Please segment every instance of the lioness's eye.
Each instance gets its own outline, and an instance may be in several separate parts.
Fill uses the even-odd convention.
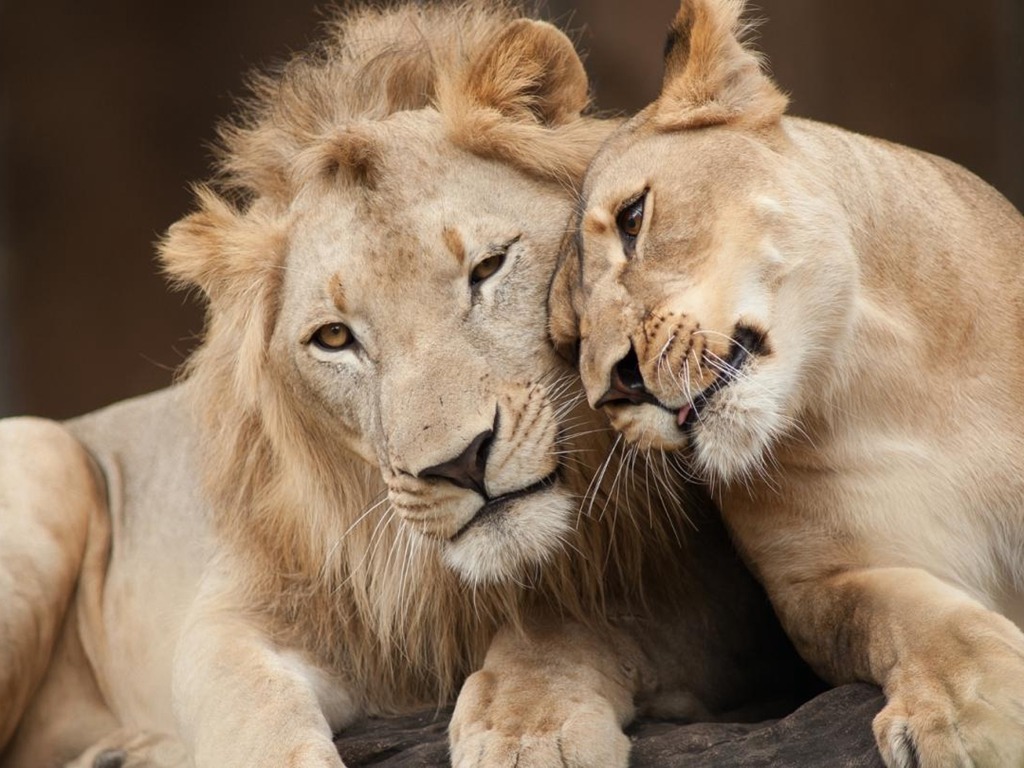
[[[470,275],[470,284],[474,286],[484,281],[499,271],[504,263],[506,255],[504,251],[490,255],[474,266]]]
[[[330,351],[340,351],[351,345],[354,341],[354,336],[348,326],[341,323],[332,323],[318,328],[312,336],[311,341],[323,350]]]
[[[646,193],[622,208],[616,216],[616,223],[627,252],[631,252],[642,227],[644,216],[644,205]]]

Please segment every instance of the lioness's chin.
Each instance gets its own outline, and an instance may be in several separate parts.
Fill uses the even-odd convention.
[[[773,441],[784,431],[785,420],[774,397],[766,396],[762,388],[737,382],[719,392],[702,410],[699,416],[682,428],[678,424],[677,415],[662,407],[650,404],[634,405],[609,409],[610,424],[628,441],[645,450],[658,450],[685,453],[696,476],[719,482],[729,482],[760,470]]]
[[[473,584],[498,583],[511,580],[521,582],[525,570],[542,564],[558,551],[571,529],[572,519],[576,504],[572,496],[557,485],[505,502],[493,509],[486,509],[469,523],[456,537],[442,545],[445,561],[467,582]]]

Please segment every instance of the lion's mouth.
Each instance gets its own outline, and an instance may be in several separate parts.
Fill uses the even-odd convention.
[[[546,490],[554,486],[558,479],[558,470],[557,468],[547,476],[529,485],[493,498],[487,498],[485,503],[470,520],[468,520],[449,540],[454,543],[467,531],[474,526],[486,520],[497,517],[516,501],[527,496]]]

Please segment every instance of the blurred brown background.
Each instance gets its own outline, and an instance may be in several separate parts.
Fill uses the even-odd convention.
[[[315,37],[319,18],[310,0],[93,0],[0,0],[0,415],[29,412],[62,418],[165,385],[192,345],[202,322],[196,303],[167,290],[157,272],[152,242],[190,206],[187,183],[205,176],[215,120],[229,113],[248,69],[283,57]],[[1024,0],[759,0],[757,14],[768,20],[760,30],[759,46],[769,55],[776,79],[793,95],[792,111],[945,155],[969,167],[1024,208]],[[632,111],[655,96],[660,78],[662,39],[677,5],[676,0],[549,0],[545,16],[569,23],[586,52],[601,108]]]

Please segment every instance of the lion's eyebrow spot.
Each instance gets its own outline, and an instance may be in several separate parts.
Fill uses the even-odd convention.
[[[462,238],[456,229],[446,226],[442,232],[443,240],[450,251],[455,257],[460,266],[465,263],[466,255],[465,247]]]
[[[591,210],[585,215],[581,223],[580,230],[588,234],[596,236],[603,235],[613,229],[613,222],[611,216],[602,210]]]
[[[344,313],[346,310],[346,298],[342,279],[339,274],[335,274],[330,279],[328,289],[330,297],[338,311]]]
[[[754,204],[758,213],[767,219],[775,219],[784,215],[785,209],[779,201],[772,197],[766,195],[762,195],[754,199]]]

